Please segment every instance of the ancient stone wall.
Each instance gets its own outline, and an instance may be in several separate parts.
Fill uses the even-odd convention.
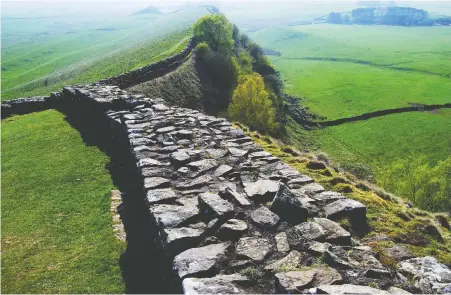
[[[389,269],[380,262],[369,246],[362,245],[352,234],[339,224],[345,218],[355,233],[364,233],[368,230],[364,205],[339,193],[327,190],[308,176],[300,173],[263,149],[225,119],[206,115],[196,110],[166,106],[162,100],[129,93],[115,85],[96,84],[66,88],[46,98],[30,100],[30,105],[51,107],[84,120],[91,117],[98,118],[96,125],[106,126],[100,132],[111,135],[113,147],[116,142],[133,171],[127,177],[133,177],[134,189],[132,207],[124,210],[129,212],[128,223],[136,225],[143,222],[130,222],[140,210],[146,211],[150,226],[148,231],[140,231],[136,236],[148,235],[160,254],[150,255],[165,283],[166,292],[195,294],[216,293],[318,293],[341,294],[355,293],[396,294],[406,290],[425,293],[445,293],[451,291],[451,271],[432,257],[413,258],[401,245],[393,251],[401,252],[397,269]],[[138,271],[145,278],[154,276],[144,267]],[[126,238],[129,243],[131,229],[129,224]],[[381,291],[368,286],[377,286]]]
[[[45,110],[50,108],[49,101],[49,97],[32,97],[30,98],[21,98],[1,103],[1,118],[4,119],[10,116],[15,115],[27,114],[33,112]]]
[[[127,88],[143,82],[151,80],[164,75],[174,70],[182,64],[196,46],[196,42],[194,38],[191,38],[188,43],[182,51],[172,56],[166,58],[162,60],[145,66],[138,69],[134,70],[112,77],[100,81],[100,82],[107,85],[115,85],[121,88]]]
[[[355,232],[366,231],[366,209],[364,205],[337,192],[327,191],[311,178],[298,172],[258,146],[240,130],[234,128],[227,120],[206,115],[195,110],[165,106],[164,101],[127,93],[117,87],[98,84],[64,89],[60,99],[85,106],[76,110],[83,113],[88,107],[107,119],[113,135],[127,139],[129,152],[139,178],[140,190],[155,229],[154,240],[164,254],[161,270],[172,283],[172,292],[199,293],[295,293],[306,292],[329,293],[355,293],[364,292],[388,294],[401,292],[394,285],[413,291],[441,292],[449,288],[451,271],[431,257],[421,258],[403,257],[398,271],[384,267],[368,246],[362,245],[337,222],[345,218],[351,223]],[[425,276],[417,276],[427,264],[430,272]],[[373,289],[367,285],[376,286],[387,291]]]

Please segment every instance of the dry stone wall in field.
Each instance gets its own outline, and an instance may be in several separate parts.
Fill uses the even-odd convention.
[[[359,293],[366,292],[387,294],[400,292],[395,285],[407,290],[427,293],[436,292],[440,293],[449,292],[451,281],[451,271],[432,257],[413,258],[407,254],[402,257],[397,271],[384,267],[369,247],[362,245],[336,221],[346,218],[359,230],[366,229],[366,209],[364,205],[337,192],[327,191],[320,185],[262,149],[240,130],[235,128],[225,119],[205,115],[196,110],[166,106],[161,100],[128,93],[116,86],[108,86],[100,83],[87,86],[63,88],[63,92],[52,94],[47,101],[66,113],[78,112],[101,117],[108,122],[109,133],[127,140],[127,150],[138,178],[139,190],[155,230],[154,241],[164,253],[162,271],[166,270],[172,282],[172,291],[183,291],[189,294],[212,293],[300,293],[305,292],[328,293]],[[377,290],[367,286],[377,286],[383,290]]]
[[[139,231],[133,241],[139,244],[143,235],[148,235],[156,254],[150,256],[164,281],[166,292],[183,292],[188,294],[241,293],[309,293],[348,294],[352,293],[397,294],[408,291],[422,293],[451,293],[451,270],[432,257],[414,257],[402,246],[393,249],[399,265],[394,269],[389,269],[382,264],[370,247],[363,245],[339,224],[340,220],[347,219],[356,232],[367,232],[366,206],[337,192],[327,190],[308,176],[300,173],[263,149],[225,119],[209,116],[196,110],[167,106],[162,100],[129,93],[121,88],[128,78],[121,78],[116,85],[107,85],[106,80],[90,85],[67,87],[46,97],[23,99],[2,105],[2,117],[53,108],[82,120],[96,119],[92,128],[101,128],[102,135],[121,148],[119,157],[132,167],[126,183],[133,187],[135,202],[129,202],[127,240],[130,245],[130,234],[135,226],[143,221],[131,222],[141,210],[150,226],[148,231]],[[137,271],[144,279],[151,280],[152,274],[145,266]]]

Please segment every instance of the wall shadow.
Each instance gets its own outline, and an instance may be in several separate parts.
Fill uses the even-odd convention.
[[[86,145],[91,146],[96,146],[108,156],[110,160],[106,167],[110,172],[114,184],[121,193],[123,203],[120,213],[126,234],[127,246],[119,261],[123,278],[126,286],[126,293],[142,294],[157,293],[174,293],[175,289],[172,278],[173,274],[168,264],[167,255],[162,249],[156,224],[151,216],[144,198],[143,181],[138,172],[128,144],[128,139],[122,129],[113,131],[105,115],[94,110],[89,113],[85,110],[82,112],[66,109],[60,111],[67,116],[65,120],[75,129],[79,132]]]

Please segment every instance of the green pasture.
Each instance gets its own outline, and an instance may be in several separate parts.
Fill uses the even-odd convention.
[[[124,252],[126,246],[114,236],[110,211],[110,193],[114,186],[106,166],[110,159],[96,147],[85,145],[79,133],[68,124],[61,113],[54,110],[13,117],[2,121],[2,166],[1,183],[2,206],[1,243],[2,253],[1,264],[2,276],[1,285],[3,293],[122,293],[126,290],[119,265],[120,254]]]
[[[6,19],[2,21],[2,100],[37,95],[45,95],[52,91],[58,90],[64,85],[88,83],[125,72],[171,55],[181,50],[188,41],[190,33],[190,27],[196,19],[207,12],[205,8],[192,8],[160,16],[148,15],[133,15],[107,19],[103,21],[95,20],[88,17],[83,17],[79,20],[62,20],[57,17],[46,19]]]
[[[303,98],[302,104],[309,107],[311,111],[330,119],[335,119],[358,115],[368,112],[403,107],[413,104],[442,104],[451,102],[451,50],[451,31],[446,27],[409,27],[318,24],[292,27],[272,27],[252,33],[251,37],[264,47],[279,51],[282,56],[269,56],[285,82],[285,90],[289,93]],[[325,151],[334,162],[362,174],[371,173],[377,183],[380,177],[395,161],[412,156],[425,156],[432,166],[451,155],[451,109],[442,109],[432,112],[421,112],[397,114],[311,131],[303,130],[293,123],[289,127],[289,136],[294,144],[313,150]]]
[[[373,175],[382,174],[392,163],[400,158],[412,155],[425,155],[433,165],[451,155],[451,137],[445,134],[451,134],[451,109],[442,109],[438,111],[424,112],[416,112],[388,115],[359,122],[349,123],[317,130],[312,132],[313,137],[317,139],[324,150],[333,158],[342,163],[354,164],[359,163],[366,163],[373,171]]]

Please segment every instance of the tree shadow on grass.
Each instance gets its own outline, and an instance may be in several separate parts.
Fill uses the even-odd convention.
[[[145,202],[142,179],[130,152],[126,135],[120,130],[113,132],[105,116],[98,112],[87,113],[86,111],[79,112],[72,110],[62,110],[66,116],[65,120],[75,129],[79,132],[86,145],[91,146],[96,146],[110,158],[107,168],[110,172],[114,184],[121,192],[123,205],[120,213],[126,233],[127,241],[126,251],[122,254],[119,262],[127,293],[170,293],[179,292],[173,284],[173,275],[165,253],[160,246],[157,227],[152,218]]]

